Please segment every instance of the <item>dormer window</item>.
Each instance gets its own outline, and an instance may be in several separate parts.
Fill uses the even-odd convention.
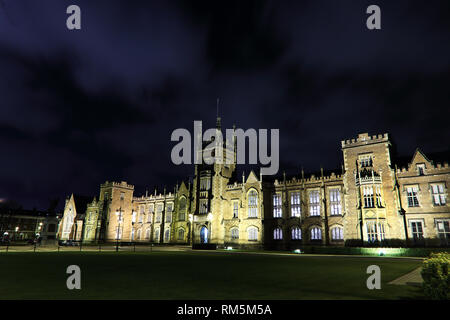
[[[418,175],[422,175],[421,176],[425,174],[425,164],[417,164],[416,166],[418,174]]]

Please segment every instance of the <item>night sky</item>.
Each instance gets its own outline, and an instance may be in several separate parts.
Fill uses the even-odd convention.
[[[0,198],[16,200],[28,208],[47,209],[50,200],[59,197],[62,208],[64,198],[72,192],[98,197],[99,184],[107,180],[126,181],[136,186],[139,193],[166,185],[168,189],[193,174],[193,166],[171,164],[170,153],[175,143],[170,141],[172,130],[187,127],[192,133],[194,120],[203,120],[204,128],[214,127],[216,114],[216,98],[220,97],[220,113],[225,127],[280,129],[280,172],[298,173],[301,167],[310,172],[319,170],[321,165],[327,170],[341,167],[340,140],[355,138],[360,131],[375,134],[389,132],[400,155],[411,157],[418,146],[426,153],[448,151],[450,143],[449,117],[450,95],[450,1],[187,1],[126,1],[0,0]],[[75,3],[81,7],[82,30],[71,31],[66,28],[66,7]],[[369,31],[366,27],[366,7],[372,4],[380,5],[382,30]]]

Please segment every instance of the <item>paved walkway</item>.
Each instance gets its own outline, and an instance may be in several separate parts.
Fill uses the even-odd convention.
[[[423,280],[420,273],[422,268],[420,267],[411,272],[404,275],[390,282],[389,283],[389,284],[398,285],[410,285],[421,286],[423,281]]]

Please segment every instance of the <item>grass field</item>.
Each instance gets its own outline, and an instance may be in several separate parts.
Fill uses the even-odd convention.
[[[423,299],[420,287],[387,285],[388,282],[418,267],[421,262],[416,260],[369,257],[289,256],[209,252],[71,252],[52,252],[26,253],[11,252],[0,254],[0,299],[291,299]],[[366,268],[373,264],[381,267],[382,290],[368,290],[366,286]],[[68,290],[66,286],[66,267],[73,264],[78,265],[81,269],[81,290]]]

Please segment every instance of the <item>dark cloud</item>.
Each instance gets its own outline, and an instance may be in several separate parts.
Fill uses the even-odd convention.
[[[174,166],[170,160],[172,130],[182,127],[193,131],[193,120],[204,120],[204,129],[215,125],[216,99],[220,96],[220,111],[225,129],[234,123],[241,128],[280,128],[281,172],[317,171],[321,165],[326,169],[341,168],[340,140],[354,137],[358,132],[391,133],[399,153],[410,157],[417,146],[429,153],[448,150],[449,131],[447,126],[450,82],[449,1],[378,1],[382,11],[382,31],[369,31],[365,26],[367,1],[349,2],[327,1],[132,1],[22,1],[2,0],[0,5],[0,141],[2,152],[0,159],[0,197],[16,199],[28,207],[36,206],[44,208],[56,196],[63,197],[73,191],[93,195],[98,192],[98,185],[106,180],[125,180],[136,185],[139,192],[166,187],[170,191],[176,183],[194,174],[191,166]],[[82,12],[82,31],[70,31],[65,28],[66,7],[74,3],[80,5]]]

